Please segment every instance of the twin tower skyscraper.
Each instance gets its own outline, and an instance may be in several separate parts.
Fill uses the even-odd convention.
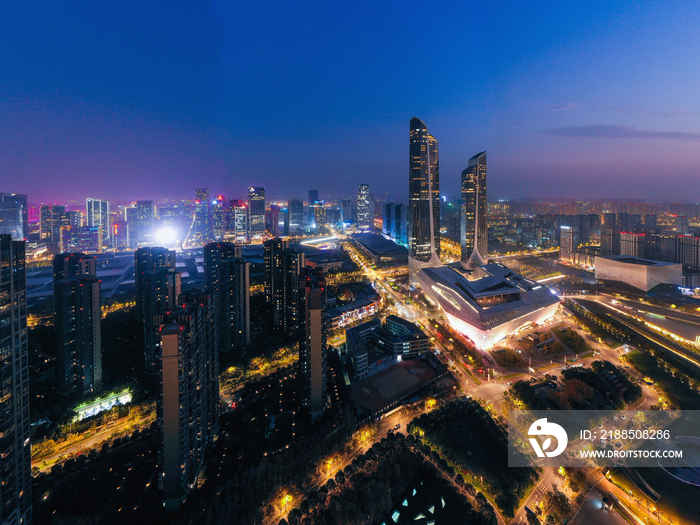
[[[424,122],[415,117],[410,122],[408,234],[409,282],[412,287],[417,285],[417,274],[424,267],[440,266],[440,198],[438,141],[428,131]],[[484,264],[488,251],[487,203],[486,154],[482,152],[469,159],[468,167],[461,173],[461,264],[466,268]]]

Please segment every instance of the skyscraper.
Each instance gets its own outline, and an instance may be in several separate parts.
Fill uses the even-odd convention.
[[[213,299],[209,293],[202,293],[187,298],[179,309],[159,315],[160,352],[158,361],[159,377],[157,408],[157,418],[160,440],[158,455],[159,484],[163,492],[163,502],[166,510],[175,510],[185,501],[203,465],[207,450],[212,442],[218,416],[219,388],[218,375],[218,357]]]
[[[310,206],[319,200],[319,194],[318,190],[309,190],[308,195],[308,201]]]
[[[325,405],[326,373],[326,331],[324,310],[325,306],[326,285],[321,267],[313,269],[308,267],[301,271],[301,277],[298,282],[299,287],[300,311],[299,376],[301,384],[302,402],[307,407],[313,416],[320,414]]]
[[[57,205],[46,205],[40,207],[40,236],[41,240],[51,243],[58,243],[60,240],[60,230],[63,223],[67,220],[65,216],[65,206]]]
[[[80,393],[93,393],[101,390],[102,370],[100,282],[96,276],[96,258],[82,253],[64,253],[55,256],[53,263],[54,309],[54,324],[57,338],[58,358],[58,388],[63,394]]]
[[[26,239],[28,235],[28,207],[26,195],[10,193],[0,193],[0,234],[7,234],[11,235],[13,239],[18,240]]]
[[[264,234],[265,228],[265,187],[250,187],[248,195],[249,226],[250,238],[256,237],[260,237]]]
[[[470,259],[474,262],[480,255],[478,264],[483,264],[488,254],[488,228],[487,205],[487,185],[486,152],[482,152],[470,158],[468,166],[461,174],[462,207],[461,212],[461,265],[467,265]],[[476,245],[477,254],[472,255]]]
[[[248,217],[247,204],[245,200],[230,200],[229,204],[230,208],[229,222],[229,232],[233,233],[237,242],[246,242],[248,239]]]
[[[287,240],[277,239],[272,239],[265,242],[265,286],[266,300],[272,304],[274,326],[289,336],[294,336],[299,333],[300,325],[300,291],[299,284],[305,265],[305,256],[303,252],[288,248]]]
[[[409,283],[413,286],[419,285],[415,276],[422,267],[440,264],[440,203],[438,141],[427,130],[427,126],[419,119],[414,117],[410,122],[409,171],[408,239],[409,251]]]
[[[303,232],[304,224],[304,207],[302,199],[293,199],[288,202],[289,218],[289,225],[290,235],[299,235]]]
[[[349,223],[354,220],[353,215],[353,199],[342,199],[341,203],[342,215],[342,221],[345,223]]]
[[[0,386],[0,471],[1,475],[0,492],[0,524],[29,524],[32,518],[32,493],[29,394],[29,382],[26,287],[25,244],[24,240],[13,240],[10,234],[0,234],[0,310],[0,368],[2,375]]]
[[[319,232],[325,227],[327,223],[326,218],[326,208],[324,200],[318,200],[310,205],[310,211],[312,216],[316,231]]]
[[[358,190],[356,202],[356,207],[357,227],[363,229],[369,229],[373,222],[373,217],[370,217],[369,188],[369,184],[360,184]]]
[[[144,241],[149,240],[152,238],[155,215],[155,206],[152,200],[144,200],[140,201],[137,201],[136,208],[136,215],[138,238],[139,241]]]
[[[108,248],[111,244],[110,213],[109,201],[88,198],[86,201],[86,226],[92,228],[98,228],[98,245],[99,249]]]
[[[136,312],[137,318],[142,324],[145,320],[145,303],[146,297],[143,282],[143,276],[145,272],[162,268],[176,268],[176,256],[175,252],[162,247],[148,247],[146,248],[140,248],[135,251],[135,272],[136,304]]]
[[[229,243],[209,243],[204,248],[204,256],[206,283],[206,288],[215,295],[215,303],[218,329],[219,351],[226,351],[250,344],[250,337],[249,262],[242,258],[242,248]]]
[[[212,199],[211,218],[211,237],[218,240],[223,239],[227,229],[227,216],[229,211],[223,195],[218,195],[216,198]]]
[[[211,232],[211,208],[210,193],[208,188],[198,189],[195,192],[195,233],[203,240],[208,240]]]

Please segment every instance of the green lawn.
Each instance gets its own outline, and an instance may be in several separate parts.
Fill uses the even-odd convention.
[[[668,398],[683,409],[690,410],[700,410],[700,395],[695,394],[685,385],[681,383],[656,365],[656,358],[646,353],[639,350],[629,352],[628,357],[633,363],[634,367],[638,369],[643,376],[648,377],[660,388],[665,392]]]

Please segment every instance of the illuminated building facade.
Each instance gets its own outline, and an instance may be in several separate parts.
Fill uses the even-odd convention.
[[[440,200],[438,142],[427,130],[427,126],[419,119],[414,117],[410,122],[409,171],[408,238],[409,282],[410,286],[418,286],[417,274],[423,266],[440,265]]]
[[[476,242],[478,252],[483,258],[488,258],[488,226],[487,203],[487,181],[486,152],[482,152],[470,158],[468,166],[461,174],[462,207],[461,212],[461,261],[466,264],[474,250],[474,243]]]
[[[85,225],[90,228],[97,228],[98,236],[98,247],[100,250],[111,246],[110,210],[109,201],[89,198],[86,201],[86,218]]]
[[[155,206],[152,200],[144,201],[137,201],[136,208],[136,217],[138,237],[138,241],[149,241],[152,237],[153,229],[155,218]]]
[[[236,242],[246,242],[248,239],[248,215],[247,204],[245,200],[231,200],[229,203],[230,208],[229,213],[229,233],[232,233],[235,238]]]
[[[135,269],[134,273],[136,293],[136,311],[137,319],[144,324],[145,321],[145,305],[146,297],[143,279],[143,275],[148,271],[164,268],[176,268],[176,252],[162,247],[146,247],[135,250]]]
[[[0,524],[29,524],[32,520],[32,489],[29,396],[29,381],[25,244],[24,240],[13,240],[10,234],[0,234],[0,310],[0,364],[3,376],[0,385],[0,408],[0,470],[2,474],[0,486]]]
[[[373,218],[370,213],[370,201],[369,184],[360,184],[358,190],[356,202],[356,219],[358,228],[363,229],[367,229],[371,227],[373,223]]]
[[[251,239],[255,237],[262,237],[265,230],[265,187],[250,187],[248,193],[249,232],[249,236]]]
[[[210,193],[209,188],[195,189],[195,217],[194,228],[195,234],[199,236],[200,239],[207,240],[210,238],[212,225]]]
[[[10,193],[0,193],[0,234],[7,234],[11,235],[13,239],[18,240],[26,239],[28,234],[28,204],[26,195]]]
[[[469,269],[464,269],[459,263],[440,267],[424,268],[419,274],[420,285],[422,290],[431,301],[441,309],[451,327],[471,339],[478,348],[483,349],[488,348],[518,329],[529,323],[540,323],[552,317],[557,309],[560,300],[545,286],[524,278],[501,264],[487,264]]]
[[[141,274],[139,284],[139,298],[143,307],[144,317],[144,357],[146,374],[155,374],[157,370],[157,358],[159,351],[159,343],[158,332],[159,322],[156,316],[163,311],[176,308],[181,290],[181,273],[176,271],[174,267],[162,267],[146,271]]]

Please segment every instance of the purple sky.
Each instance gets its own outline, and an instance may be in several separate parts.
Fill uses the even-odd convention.
[[[4,5],[0,14],[0,191],[27,193],[33,203],[93,197],[113,200],[191,198],[199,186],[240,199],[250,184],[266,186],[269,197],[304,197],[312,187],[326,197],[352,196],[359,183],[368,183],[377,197],[405,200],[407,191],[409,119],[418,115],[440,143],[442,193],[457,196],[460,173],[473,153],[488,151],[490,197],[614,197],[700,201],[700,10],[695,3],[588,2],[575,5],[560,2],[467,4],[385,3],[235,3],[219,1],[184,4],[141,2],[137,8],[86,2]]]

